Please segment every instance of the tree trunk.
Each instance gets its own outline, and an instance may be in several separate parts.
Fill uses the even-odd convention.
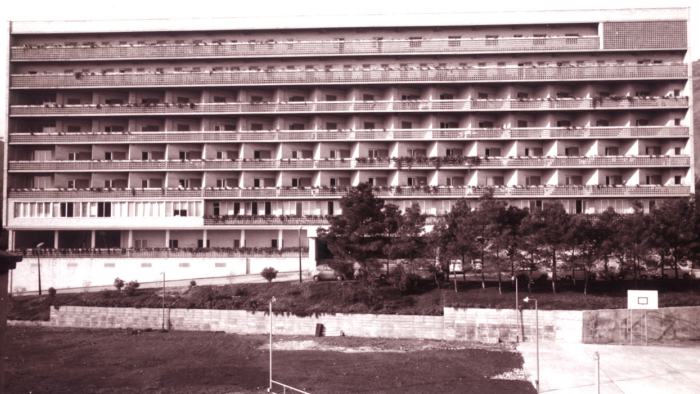
[[[608,256],[606,253],[604,256],[604,263],[605,283],[605,291],[607,294],[608,288],[609,275],[608,260]]]
[[[484,274],[485,262],[484,260],[485,254],[482,248],[481,255],[481,265],[482,263],[481,272],[481,277],[482,289],[485,289],[485,276]]]
[[[552,278],[552,286],[553,294],[556,294],[556,282],[557,278],[556,263],[556,251],[554,251],[552,255],[552,271],[553,275]]]
[[[589,275],[588,272],[584,266],[583,273],[584,271],[584,295],[587,295],[587,289],[589,278],[588,279]]]

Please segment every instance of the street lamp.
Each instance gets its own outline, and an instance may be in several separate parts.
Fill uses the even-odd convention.
[[[40,259],[40,248],[44,245],[43,241],[36,246],[37,250],[37,257],[38,277],[38,294],[40,295],[42,294],[41,285],[41,278]]]
[[[166,295],[165,288],[165,272],[161,272],[161,273],[163,276],[163,304],[162,313],[162,331],[165,331],[165,299]]]
[[[518,300],[519,302],[518,293],[518,279],[514,274],[511,279],[515,282],[515,301],[516,323],[516,341],[519,342],[519,333],[520,329],[519,324],[519,309]]]
[[[302,283],[302,257],[301,246],[302,248],[301,239],[301,230],[303,226],[298,227],[298,239],[299,259],[299,283]]]
[[[596,362],[596,381],[597,393],[600,394],[600,357],[598,352],[596,350],[593,357]]]
[[[272,392],[272,332],[273,328],[272,317],[272,303],[276,301],[275,297],[272,297],[272,298],[269,303],[270,323],[270,336],[269,340],[270,346],[270,366],[269,373],[270,385],[268,391],[268,392]]]
[[[539,361],[539,335],[538,312],[538,307],[537,300],[526,297],[523,301],[527,303],[531,301],[535,301],[536,321],[536,375],[537,373],[536,380],[536,390],[538,394],[540,391],[540,384]]]

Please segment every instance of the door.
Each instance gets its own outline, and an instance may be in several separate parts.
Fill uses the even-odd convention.
[[[271,204],[271,202],[265,202],[265,215],[272,215]]]
[[[334,205],[333,201],[328,201],[328,209],[327,214],[330,215],[334,215]]]

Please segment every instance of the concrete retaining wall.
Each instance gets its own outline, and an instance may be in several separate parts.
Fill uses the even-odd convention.
[[[600,310],[583,312],[583,342],[600,344],[613,343],[640,344],[677,341],[695,341],[700,340],[700,307],[672,307],[655,310]]]
[[[117,276],[126,281],[137,280],[142,283],[162,280],[161,272],[165,272],[167,280],[186,280],[204,278],[224,277],[230,275],[259,274],[263,268],[271,266],[281,272],[299,271],[299,258],[150,258],[146,259],[108,258],[41,258],[41,269],[42,289],[53,287],[57,289],[78,288],[89,286],[111,286]],[[25,258],[12,273],[12,292],[22,287],[27,291],[38,291],[38,275],[37,258]],[[302,258],[302,268],[312,270],[316,263],[308,258]]]
[[[289,314],[276,314],[273,318],[274,332],[280,335],[314,335],[316,323],[321,323],[330,331],[343,331],[347,336],[389,338],[407,338],[476,341],[486,342],[534,340],[534,311],[524,311],[522,321],[524,326],[518,330],[512,311],[506,310],[445,308],[445,316],[376,315],[362,314],[324,314],[307,317],[300,317]],[[58,310],[51,308],[50,326],[60,327],[160,329],[163,321],[162,309],[110,308],[63,306]],[[174,330],[209,331],[220,331],[243,334],[269,334],[269,315],[263,311],[255,313],[236,310],[204,310],[168,309],[165,313],[166,328]],[[540,315],[540,341],[581,342],[581,312],[564,312],[542,311]]]

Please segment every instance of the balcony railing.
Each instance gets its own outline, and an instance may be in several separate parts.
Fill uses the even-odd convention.
[[[191,160],[119,161],[9,161],[9,171],[15,172],[54,171],[142,171],[193,170],[197,171],[208,170],[278,170],[359,169],[429,169],[517,167],[598,167],[677,166],[686,167],[690,165],[690,158],[686,156],[621,156],[591,157],[464,157],[463,161],[450,156],[439,157],[356,159],[339,159],[323,160],[301,159],[267,160]]]
[[[11,74],[11,88],[61,88],[195,86],[270,85],[388,83],[407,83],[519,81],[608,80],[641,79],[688,78],[688,68],[687,64],[661,64],[659,65],[606,65],[534,67],[448,68],[436,68],[432,67],[401,69],[397,68],[353,70],[289,70],[267,71],[226,71],[171,73],[67,74]]]
[[[42,248],[40,249],[16,249],[15,253],[24,257],[31,258],[39,256],[43,259],[72,258],[189,258],[291,258],[299,256],[299,248],[285,248],[281,249],[269,248],[148,248],[141,249],[125,248],[108,248],[102,249],[80,248],[60,248],[56,249]],[[309,257],[308,248],[302,246],[302,257]]]
[[[404,40],[399,39],[393,40],[301,41],[205,44],[173,44],[102,46],[76,46],[72,47],[38,46],[12,47],[11,52],[12,61],[96,60],[107,59],[137,59],[243,57],[341,55],[372,54],[405,54],[490,52],[551,51],[567,51],[596,50],[600,48],[599,36],[572,37],[551,37],[535,38],[531,37],[490,39],[480,38]]]
[[[216,199],[292,198],[327,199],[336,199],[346,195],[347,187],[325,188],[291,188],[247,189],[229,188],[225,189],[211,188],[192,190],[155,189],[95,190],[57,189],[9,189],[7,198],[14,199],[93,199],[100,200],[146,198],[151,199],[181,197]],[[652,185],[630,186],[608,186],[602,185],[580,186],[549,185],[551,186],[502,186],[492,187],[495,197],[516,197],[539,196],[543,197],[582,196],[689,196],[690,186],[668,186]],[[376,187],[374,193],[378,196],[385,198],[424,197],[479,197],[487,191],[489,187],[452,187],[425,186],[421,187]]]
[[[191,114],[251,114],[315,112],[333,113],[362,112],[414,112],[437,111],[443,112],[458,111],[478,111],[493,110],[497,111],[512,110],[584,110],[600,108],[609,109],[675,107],[688,107],[688,97],[641,98],[628,97],[619,99],[603,98],[502,99],[486,100],[430,100],[396,101],[296,102],[246,103],[191,103],[187,105],[169,104],[77,105],[11,106],[10,116],[65,116],[76,115],[85,116],[150,115]]]
[[[299,216],[258,216],[229,215],[225,216],[204,216],[204,225],[293,225],[297,226],[302,225],[328,225],[329,223],[326,217],[315,216],[311,217]]]
[[[374,140],[439,140],[535,138],[609,138],[632,137],[638,138],[651,137],[689,137],[689,126],[638,126],[626,127],[617,127],[508,128],[456,129],[419,129],[320,131],[311,130],[301,131],[233,132],[168,132],[64,133],[9,133],[9,144],[43,144],[64,143],[79,144],[145,142],[155,143],[174,142],[224,142],[247,141],[311,141]]]

